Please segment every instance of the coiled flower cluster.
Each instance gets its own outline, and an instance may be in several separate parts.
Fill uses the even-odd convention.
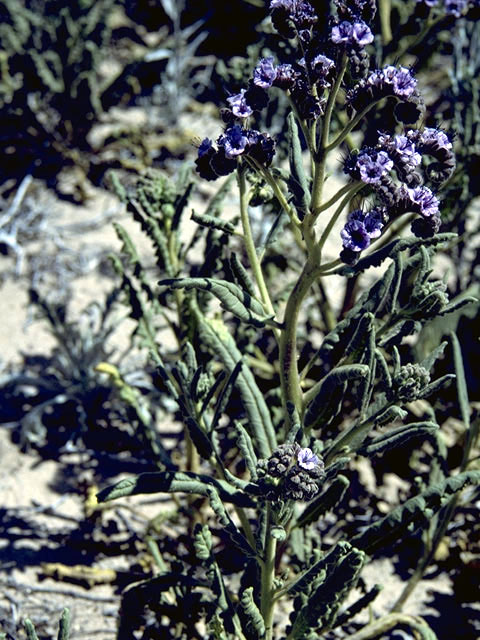
[[[395,391],[395,397],[406,402],[409,402],[417,399],[430,382],[430,374],[425,368],[418,364],[414,363],[409,363],[399,368],[399,372],[393,379],[393,388]]]
[[[308,448],[302,449],[297,443],[280,445],[268,459],[260,459],[257,466],[258,482],[262,497],[268,501],[291,500],[308,501],[314,498],[319,490],[319,482],[324,474],[324,465],[322,460]]]
[[[406,213],[415,213],[419,216],[412,221],[412,231],[417,237],[428,238],[439,232],[441,224],[439,201],[432,189],[450,177],[455,167],[455,159],[450,140],[441,129],[426,128],[422,130],[412,129],[396,136],[379,132],[378,142],[375,147],[365,147],[348,155],[344,163],[344,173],[368,185],[379,201],[379,206],[374,208],[376,224],[372,219],[372,212],[354,212],[348,216],[347,222],[341,233],[344,250],[341,256],[343,261],[352,264],[358,259],[358,254],[370,245],[370,241],[380,235],[379,230],[388,223]],[[424,184],[428,181],[432,188]]]
[[[399,101],[394,110],[397,120],[405,124],[412,124],[418,121],[423,114],[425,109],[424,102],[417,89],[417,82],[411,71],[406,67],[389,65],[383,68],[375,70],[366,77],[361,79],[347,94],[346,100],[347,108],[350,112],[361,112],[375,102],[379,102],[382,98],[393,97]]]
[[[200,145],[197,158],[195,162],[197,171],[201,177],[207,180],[214,180],[223,175],[227,175],[235,170],[239,156],[245,155],[265,166],[271,165],[275,150],[275,141],[267,134],[251,129],[244,129],[238,125],[233,125],[225,130],[217,139],[215,147],[210,139],[204,139]]]

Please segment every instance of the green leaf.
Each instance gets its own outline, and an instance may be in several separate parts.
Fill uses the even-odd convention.
[[[340,563],[343,558],[346,557],[351,550],[351,545],[345,541],[340,541],[326,554],[292,583],[287,590],[290,595],[294,596],[304,591],[308,591],[308,587],[310,586],[314,579],[321,575],[323,576],[322,581],[326,578],[328,572],[333,568]]]
[[[188,433],[200,456],[205,460],[209,460],[213,452],[213,448],[212,443],[196,419],[191,416],[185,415],[183,421],[188,431]]]
[[[254,375],[243,361],[241,371],[237,377],[236,386],[240,393],[243,406],[247,414],[249,432],[255,440],[261,457],[268,458],[276,446],[276,435],[264,397],[257,384]],[[220,358],[229,373],[233,372],[238,362],[242,361],[242,355],[237,347],[233,338],[221,320],[207,319],[196,309],[197,322],[200,337],[204,343],[208,345],[216,356]]]
[[[429,384],[418,394],[417,399],[426,398],[431,395],[437,393],[442,389],[448,387],[452,383],[455,378],[455,374],[447,374],[435,380]]]
[[[368,377],[370,371],[368,365],[356,364],[338,366],[326,375],[313,389],[309,391],[306,397],[308,402],[307,408],[305,413],[304,424],[305,428],[310,428],[319,422],[323,415],[330,411],[330,402],[336,389],[345,383],[357,379]]]
[[[300,527],[304,527],[309,524],[317,521],[336,506],[343,498],[350,484],[349,480],[344,475],[338,475],[327,490],[325,491],[306,507],[296,522],[296,526]]]
[[[267,317],[261,303],[246,292],[236,285],[228,281],[210,278],[181,278],[177,279],[169,279],[160,281],[158,285],[168,287],[174,289],[196,289],[205,291],[210,293],[218,299],[224,309],[232,313],[245,322],[257,327],[263,327],[271,317]]]
[[[257,459],[250,436],[244,427],[238,421],[234,421],[234,428],[237,434],[237,438],[236,442],[250,473],[251,478],[254,482],[257,477]]]
[[[250,545],[247,540],[239,530],[228,513],[223,503],[225,501],[223,495],[221,498],[220,494],[214,486],[207,486],[206,491],[212,509],[222,525],[225,532],[236,547],[248,557],[256,557],[257,555],[255,550]]]
[[[202,561],[205,561],[210,558],[211,554],[212,546],[212,535],[209,528],[207,524],[201,525],[197,523],[195,527],[194,534],[194,546],[197,557]]]
[[[334,561],[327,568],[326,577],[314,590],[309,596],[307,602],[300,610],[295,618],[289,638],[301,640],[306,632],[316,629],[324,631],[333,627],[339,609],[351,590],[356,585],[367,555],[362,551],[352,547],[347,543],[338,543],[331,553],[338,556],[331,559]],[[335,552],[340,545],[344,546]]]
[[[416,238],[414,237],[394,240],[375,252],[359,260],[355,266],[346,266],[338,269],[334,272],[349,277],[359,274],[369,268],[380,266],[386,258],[395,258],[399,252],[423,246],[435,246],[455,239],[458,235],[454,233],[442,233],[436,235],[431,238]]]
[[[433,366],[437,360],[443,353],[447,343],[445,340],[418,364],[425,369],[430,372]]]
[[[28,617],[24,621],[24,625],[28,640],[38,640],[38,637],[36,633],[35,628],[32,622]]]
[[[439,511],[450,499],[453,495],[469,484],[480,484],[480,471],[467,471],[440,482],[395,508],[389,514],[370,525],[360,534],[353,537],[352,544],[370,554],[389,543],[403,539],[407,529],[412,533],[422,527],[428,526],[430,519],[429,514]]]
[[[408,441],[413,438],[429,436],[439,429],[438,424],[431,422],[420,422],[414,423],[394,429],[373,439],[369,444],[365,445],[358,450],[359,455],[369,456],[378,455],[396,447],[403,446]]]
[[[256,296],[256,292],[255,285],[248,272],[243,265],[235,253],[232,253],[230,257],[230,266],[233,274],[239,286],[243,289],[248,292],[248,294],[254,298]]]
[[[455,333],[451,331],[450,338],[452,344],[454,365],[457,384],[458,399],[463,423],[464,423],[467,432],[470,426],[470,407],[463,363],[463,357],[459,341]]]
[[[223,501],[232,503],[244,507],[253,506],[254,504],[249,496],[233,488],[227,482],[204,475],[191,472],[169,471],[146,473],[124,479],[115,484],[100,491],[97,495],[98,502],[106,502],[123,497],[132,495],[162,493],[172,493],[176,492],[209,496],[208,491],[213,488],[217,490]]]
[[[375,584],[365,595],[358,599],[336,618],[336,626],[340,627],[344,625],[361,611],[370,605],[376,598],[383,588],[383,586],[379,584]]]
[[[215,229],[223,233],[231,235],[235,233],[235,225],[231,222],[222,220],[216,217],[202,214],[197,214],[192,209],[191,219],[198,224],[204,227]]]
[[[70,626],[70,612],[68,608],[64,608],[59,622],[59,629],[58,633],[57,640],[69,640]]]
[[[264,637],[265,633],[265,625],[263,617],[254,599],[253,592],[253,587],[248,587],[241,593],[240,599],[242,607],[248,619],[248,624],[256,633],[256,635],[259,639]]]
[[[214,431],[217,427],[221,417],[226,408],[235,384],[242,369],[243,362],[239,361],[230,374],[221,391],[217,400],[217,403],[214,414],[211,421],[210,427],[210,431]]]
[[[290,175],[288,183],[289,190],[293,197],[293,202],[298,213],[300,219],[303,219],[309,210],[311,198],[309,184],[303,165],[302,152],[298,129],[294,114],[290,112],[287,117],[287,124],[288,128],[287,135],[289,153]]]

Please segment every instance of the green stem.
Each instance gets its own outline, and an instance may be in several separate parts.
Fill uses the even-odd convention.
[[[280,204],[289,217],[291,221],[295,226],[299,227],[301,223],[294,209],[289,205],[285,196],[274,178],[268,168],[263,167],[252,158],[247,158],[247,162],[254,170],[258,172],[272,189]]]
[[[332,206],[345,194],[355,189],[356,193],[356,185],[361,184],[359,185],[364,186],[363,183],[359,183],[358,181],[354,183],[349,183],[343,187],[333,196],[330,199],[314,210],[312,212],[313,215],[317,216],[324,211],[328,209]]]
[[[320,207],[322,200],[323,187],[325,179],[326,163],[327,156],[330,150],[329,145],[329,140],[331,119],[337,96],[347,67],[348,59],[345,54],[342,60],[340,69],[333,87],[329,95],[322,124],[322,130],[320,144],[317,155],[318,157],[315,162],[315,169],[313,179],[311,206],[312,211],[316,210]]]
[[[348,640],[368,640],[381,637],[388,631],[399,625],[409,626],[413,631],[418,631],[422,638],[434,637],[431,628],[422,617],[396,613],[392,613],[383,616],[354,633],[348,636]]]
[[[284,330],[281,336],[279,346],[280,373],[282,389],[282,395],[285,405],[290,401],[300,413],[302,406],[302,392],[299,379],[297,357],[297,330],[299,313],[302,302],[316,277],[321,271],[309,256],[300,276],[291,293],[287,302],[284,317]]]
[[[363,188],[363,183],[357,182],[352,188],[352,186],[340,203],[329,221],[322,234],[318,243],[318,248],[321,256],[324,245],[332,229],[348,202],[353,198],[355,194]]]
[[[331,307],[327,293],[320,278],[318,281],[318,285],[321,298],[320,303],[320,309],[325,326],[326,333],[328,333],[334,329],[337,323],[335,315]]]
[[[272,640],[273,636],[273,622],[274,606],[275,602],[273,596],[273,583],[275,571],[276,540],[271,534],[271,507],[267,502],[267,522],[265,546],[265,558],[262,566],[261,587],[261,611],[265,625],[265,640]]]
[[[389,44],[392,40],[391,22],[390,18],[391,10],[391,0],[379,0],[378,4],[381,27],[382,43],[384,47]]]
[[[360,112],[346,125],[342,131],[333,142],[328,145],[325,150],[325,153],[329,153],[333,149],[343,142],[350,133],[359,123],[368,112],[377,104],[385,98],[383,97],[371,103],[367,106]],[[385,96],[388,97],[395,97],[393,96]]]
[[[257,255],[250,224],[248,210],[249,196],[247,188],[244,169],[240,166],[237,171],[237,175],[240,194],[240,212],[246,251],[260,294],[262,302],[268,314],[275,316],[276,314],[272,304],[264,278],[259,259]],[[279,334],[278,330],[273,329],[278,339]]]

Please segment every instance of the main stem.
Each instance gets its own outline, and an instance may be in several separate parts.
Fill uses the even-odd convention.
[[[273,582],[275,573],[276,540],[271,534],[271,507],[268,502],[266,506],[267,512],[267,522],[265,544],[265,555],[262,567],[261,586],[261,611],[265,625],[265,640],[272,640],[273,636],[273,622],[274,606],[275,602],[273,596]]]
[[[297,332],[299,312],[303,301],[316,276],[318,268],[309,257],[300,276],[289,297],[284,314],[284,329],[281,336],[279,347],[280,371],[282,394],[285,404],[290,401],[300,413],[302,406],[302,391],[300,385],[297,360]]]

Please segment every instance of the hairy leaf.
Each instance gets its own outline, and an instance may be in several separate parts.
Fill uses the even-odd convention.
[[[229,311],[245,322],[257,327],[263,327],[270,318],[266,316],[262,304],[246,292],[236,285],[228,281],[211,278],[180,278],[178,279],[169,279],[160,281],[158,285],[169,287],[173,289],[199,289],[210,293],[218,299],[225,310]]]
[[[234,489],[227,482],[204,475],[191,472],[179,472],[164,471],[162,472],[145,473],[122,480],[115,484],[100,491],[97,495],[98,502],[106,502],[126,496],[133,495],[159,493],[172,493],[176,492],[197,494],[205,496],[209,495],[208,491],[212,488],[216,489],[223,500],[241,506],[253,506],[251,498],[245,494]]]
[[[357,547],[364,550],[370,554],[388,543],[401,539],[407,529],[413,531],[423,526],[428,526],[428,513],[432,510],[436,512],[456,493],[469,484],[480,484],[480,471],[468,471],[447,479],[426,490],[422,493],[408,500],[394,509],[387,515],[366,528],[363,532],[353,537],[352,542]]]
[[[358,450],[358,454],[366,456],[379,455],[393,448],[403,446],[408,441],[413,438],[429,436],[439,429],[438,424],[431,422],[414,423],[391,430],[389,432],[375,438],[369,443]]]
[[[343,498],[350,484],[349,480],[344,475],[338,475],[327,490],[325,491],[306,507],[297,521],[296,526],[300,527],[304,527],[309,524],[317,521],[329,511],[335,507]]]
[[[298,213],[299,218],[303,219],[308,212],[311,198],[309,184],[303,165],[302,152],[298,129],[294,115],[291,111],[287,117],[287,124],[288,128],[287,137],[289,144],[289,153],[290,175],[288,183],[289,190],[293,197],[293,202]]]
[[[240,597],[241,604],[248,619],[249,626],[256,632],[258,638],[262,638],[265,633],[265,625],[263,617],[254,599],[253,592],[253,587],[247,587],[242,593]]]

